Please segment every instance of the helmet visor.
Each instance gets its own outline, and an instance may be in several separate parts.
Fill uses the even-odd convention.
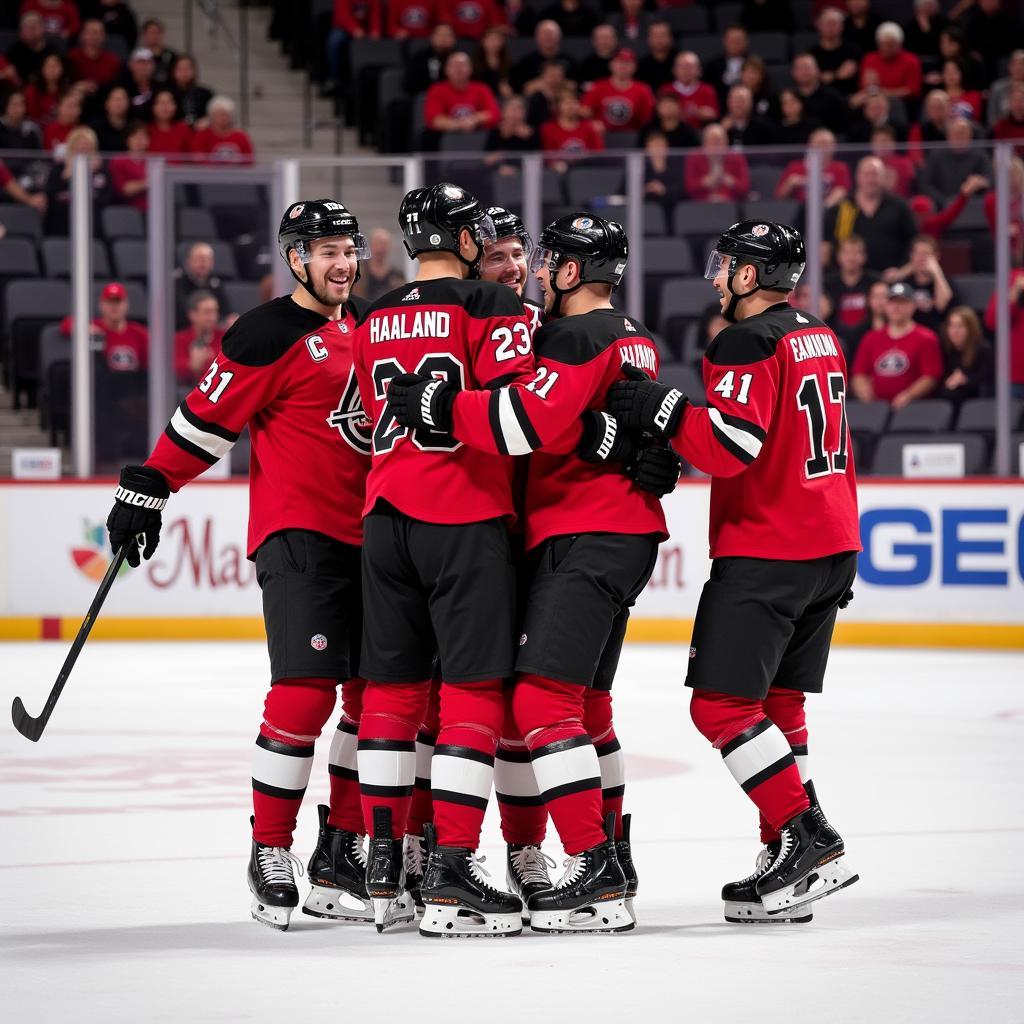
[[[726,254],[721,253],[717,250],[713,250],[708,257],[704,273],[704,278],[708,280],[713,280],[721,273],[723,269],[728,267],[730,257]]]
[[[343,252],[348,252],[350,242],[353,249],[352,253],[357,261],[370,259],[370,251],[367,239],[360,231],[349,234],[341,234],[334,236],[326,236],[330,241],[340,243]],[[309,263],[313,257],[310,245],[314,242],[326,240],[319,238],[310,240],[300,240],[294,246],[303,264]]]
[[[549,265],[555,257],[555,253],[552,249],[539,246],[532,250],[529,265],[531,273],[536,273],[544,267]]]
[[[481,246],[495,242],[497,238],[495,226],[492,218],[485,213],[476,223],[475,230],[475,236],[477,241]]]

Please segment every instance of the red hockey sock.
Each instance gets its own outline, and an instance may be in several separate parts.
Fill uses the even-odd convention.
[[[425,824],[433,821],[433,804],[431,792],[431,765],[439,729],[440,705],[440,679],[435,679],[431,682],[430,693],[426,714],[416,739],[416,761],[415,784],[411,805],[407,830],[411,835],[422,836]]]
[[[364,830],[358,780],[357,747],[365,680],[353,677],[342,684],[342,714],[333,737],[329,755],[330,795],[330,812],[327,823],[331,826],[362,834]]]
[[[504,692],[505,704],[505,715],[495,761],[495,792],[500,813],[502,835],[507,843],[522,845],[541,845],[546,834],[547,810],[534,775],[529,751],[516,724],[512,708],[512,689],[507,687]]]
[[[600,769],[592,741],[583,724],[584,687],[531,675],[522,675],[517,678],[513,696],[513,710],[516,722],[531,753],[536,780],[567,854],[571,856],[604,842],[606,838],[603,828]]]
[[[254,822],[253,835],[255,840],[269,846],[291,847],[297,814],[308,783],[313,760],[314,743],[332,712],[336,701],[336,679],[296,678],[275,681],[266,697],[264,715],[253,756],[252,775]]]
[[[432,790],[438,845],[477,848],[493,778],[494,758],[504,714],[504,701],[501,679],[467,683],[442,683],[440,694],[440,725],[432,765]]]
[[[599,760],[602,788],[602,813],[605,818],[610,812],[615,814],[615,839],[622,839],[622,818],[625,783],[624,757],[613,727],[611,692],[587,688],[584,697],[584,725],[592,740]]]
[[[368,680],[363,697],[363,707],[358,736],[358,769],[361,801],[365,831],[373,835],[373,809],[386,806],[391,812],[393,837],[400,840],[405,834],[415,778],[415,738],[425,715],[429,692],[429,681],[409,684],[379,683]]]
[[[700,732],[718,749],[733,776],[757,807],[770,827],[776,830],[809,807],[809,800],[801,782],[792,751],[782,733],[765,715],[760,701],[695,689],[690,706],[692,720]]]

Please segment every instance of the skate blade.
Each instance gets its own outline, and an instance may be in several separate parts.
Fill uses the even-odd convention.
[[[804,878],[795,884],[763,896],[762,903],[767,914],[773,916],[792,911],[854,884],[860,877],[845,864],[845,854],[823,865],[817,867]]]
[[[798,924],[811,922],[813,915],[810,910],[798,910],[776,915],[769,915],[761,903],[735,902],[724,902],[724,916],[726,921],[730,923],[747,924]]]
[[[570,911],[531,911],[531,929],[536,932],[567,934],[600,933],[619,933],[633,930],[635,924],[626,907],[625,898],[587,905]]]
[[[625,901],[625,908],[628,915],[634,926],[637,924],[637,919],[634,907],[634,897],[627,897]]]
[[[427,901],[424,907],[424,915],[420,923],[419,932],[426,937],[460,938],[465,937],[498,938],[511,937],[523,933],[520,912],[504,913],[484,913],[463,905],[434,904]]]
[[[294,908],[290,907],[272,906],[254,897],[251,906],[251,917],[259,923],[276,930],[283,931],[288,930],[291,914]]]
[[[374,911],[370,900],[362,898],[344,889],[313,885],[301,909],[304,914],[317,918],[338,921],[369,923],[374,921]]]
[[[372,898],[373,912],[373,919],[378,933],[382,933],[400,924],[409,922],[414,919],[414,905],[411,897],[408,893],[404,892],[393,898]]]

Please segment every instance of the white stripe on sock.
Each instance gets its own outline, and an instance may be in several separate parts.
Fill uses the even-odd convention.
[[[771,724],[768,728],[732,751],[724,760],[726,765],[737,782],[742,785],[750,779],[791,752],[791,747],[777,726]]]

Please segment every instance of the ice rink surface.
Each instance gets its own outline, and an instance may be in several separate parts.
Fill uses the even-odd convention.
[[[757,850],[753,809],[690,723],[682,681],[685,647],[627,646],[616,686],[616,722],[628,765],[626,809],[634,814],[634,851],[640,877],[639,928],[623,936],[523,936],[504,940],[429,941],[406,929],[380,936],[365,926],[327,923],[296,913],[286,934],[252,922],[245,873],[249,847],[249,756],[260,718],[268,668],[264,649],[256,644],[88,644],[44,738],[35,746],[15,734],[6,712],[15,693],[37,714],[66,653],[67,644],[0,644],[4,716],[0,732],[0,1008],[4,1022],[414,1021],[813,1021],[1024,1021],[1024,657],[1015,654],[845,650],[834,651],[825,694],[810,701],[811,764],[825,811],[846,838],[849,862],[861,873],[860,883],[817,904],[810,926],[726,926],[718,897],[721,883],[748,874]],[[294,849],[305,860],[315,844],[315,804],[325,798],[327,741],[321,742]],[[503,855],[492,805],[482,848],[503,883]],[[553,832],[545,848],[562,859]]]

